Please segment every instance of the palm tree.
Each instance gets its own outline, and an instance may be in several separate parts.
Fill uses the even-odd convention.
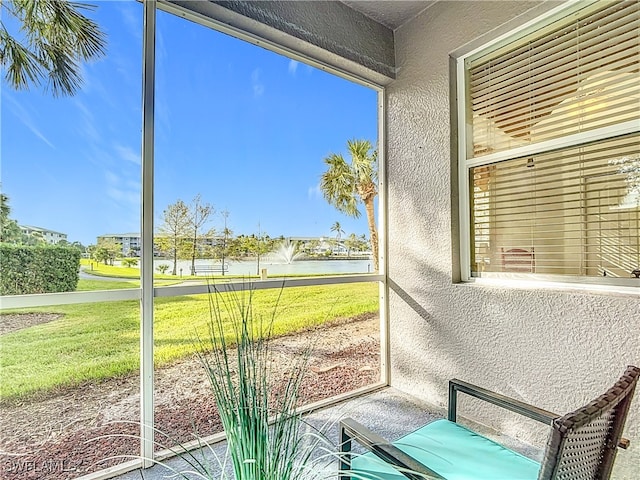
[[[22,238],[22,233],[16,221],[9,218],[11,212],[11,208],[9,204],[9,199],[7,195],[3,193],[0,193],[0,242],[13,243],[20,243]]]
[[[336,221],[332,226],[330,230],[336,233],[336,242],[340,242],[342,234],[346,232],[341,228],[341,224],[340,223]]]
[[[344,244],[347,249],[347,256],[349,259],[351,251],[357,248],[359,244],[360,243],[358,238],[355,233],[351,233],[344,242]]]
[[[222,273],[223,277],[225,274],[225,256],[227,252],[229,240],[234,233],[227,227],[227,221],[229,216],[229,212],[225,210],[221,212],[221,214],[224,220],[223,239],[223,243],[221,251],[221,257]]]
[[[341,154],[331,154],[323,160],[329,168],[321,176],[321,187],[324,196],[327,201],[341,212],[357,219],[361,214],[357,207],[360,202],[364,203],[370,234],[370,239],[374,262],[374,269],[378,271],[378,239],[374,211],[374,200],[377,194],[377,152],[368,140],[352,140],[347,142],[348,151],[351,157],[351,164],[347,162]]]
[[[80,10],[92,10],[95,6],[63,0],[13,0],[0,2],[0,9],[4,9],[9,15],[17,19],[24,39],[18,39],[9,33],[4,23],[0,23],[0,65],[6,70],[5,79],[10,86],[18,90],[29,89],[30,84],[39,85],[45,78],[54,96],[75,94],[82,82],[79,62],[92,60],[104,55],[106,44],[105,36],[96,23],[81,14]]]

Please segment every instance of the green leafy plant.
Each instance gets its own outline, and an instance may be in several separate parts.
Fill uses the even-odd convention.
[[[168,271],[169,267],[169,265],[165,264],[159,264],[156,268],[156,270],[162,274],[164,274]]]
[[[121,261],[121,265],[125,267],[134,267],[138,266],[138,259],[136,258],[123,258]]]
[[[72,247],[49,245],[45,244],[36,246],[18,245],[4,243],[0,245],[0,295],[16,295],[75,291],[79,279],[80,251]]]
[[[85,16],[80,12],[96,9],[92,5],[62,0],[13,0],[9,2],[0,2],[0,9],[2,13],[15,18],[19,25],[19,31],[15,32],[18,36],[13,35],[5,28],[5,24],[0,22],[0,64],[3,68],[5,80],[9,86],[17,90],[28,89],[30,85],[39,85],[45,79],[54,96],[73,95],[79,90],[82,84],[81,63],[99,58],[105,54],[106,48],[105,34],[94,21]]]

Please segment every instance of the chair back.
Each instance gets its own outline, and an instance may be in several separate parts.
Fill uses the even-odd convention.
[[[530,250],[521,248],[513,248],[507,249],[501,248],[502,262],[502,270],[505,272],[535,273],[535,258],[534,249],[532,246]]]
[[[634,391],[640,375],[640,367],[629,366],[619,380],[607,392],[580,409],[555,419],[552,424],[552,428],[546,448],[538,480],[605,480],[609,479]]]

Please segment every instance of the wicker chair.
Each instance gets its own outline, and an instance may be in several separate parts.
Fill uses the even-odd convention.
[[[450,380],[448,419],[435,421],[393,443],[387,441],[352,419],[344,419],[340,424],[341,453],[339,480],[359,479],[392,480],[407,478],[414,480],[432,479],[461,480],[604,480],[609,479],[618,447],[627,448],[630,442],[622,437],[622,431],[640,372],[640,367],[629,366],[619,380],[605,393],[582,408],[562,416],[458,380]],[[456,423],[457,392],[464,393],[550,425],[551,430],[541,464],[524,457]],[[357,441],[370,452],[358,456],[351,453],[352,441]]]
[[[507,249],[501,248],[502,264],[502,268],[504,272],[525,273],[535,273],[535,256],[534,249],[532,246],[530,249],[514,248]]]

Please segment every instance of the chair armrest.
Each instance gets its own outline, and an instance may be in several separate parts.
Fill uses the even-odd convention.
[[[349,479],[351,440],[355,440],[364,447],[386,462],[398,468],[398,472],[412,480],[423,480],[427,479],[440,480],[445,480],[444,478],[414,458],[402,451],[382,437],[351,418],[346,418],[340,421],[341,457],[341,479]]]
[[[456,422],[457,412],[457,391],[461,392],[533,419],[551,426],[551,421],[561,416],[552,412],[544,410],[534,406],[466,382],[456,379],[449,381],[449,392],[448,421]]]
[[[452,379],[449,383],[449,393],[448,416],[449,421],[456,422],[457,414],[457,391],[461,392],[509,410],[540,422],[550,425],[553,420],[561,416],[557,414],[534,406],[526,403],[457,379]],[[630,444],[630,440],[625,438],[621,438],[617,446],[623,449],[627,449]]]

